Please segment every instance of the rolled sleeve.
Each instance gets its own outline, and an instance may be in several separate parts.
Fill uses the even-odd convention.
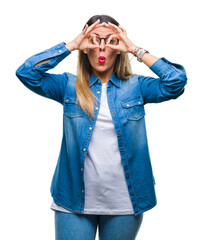
[[[52,47],[34,55],[27,59],[16,71],[16,75],[21,82],[28,88],[34,92],[42,96],[52,99],[61,103],[63,98],[63,94],[67,81],[67,74],[63,73],[64,74],[55,74],[47,73],[45,72],[53,68],[57,65],[66,57],[72,52],[66,47],[64,42],[62,42]],[[43,63],[37,66],[34,66],[38,63],[46,59],[50,59],[45,63]]]
[[[46,62],[50,65],[52,65],[53,61],[50,60],[55,60],[59,63],[60,62],[67,56],[72,52],[68,49],[66,47],[64,42],[62,42],[58,44],[50,48],[45,50],[45,51],[38,53],[31,57],[26,60],[26,62],[32,66],[34,68],[38,68],[38,69],[44,65],[44,64],[39,65],[35,67],[33,66],[37,63],[50,58],[49,62]],[[53,68],[55,65],[54,63]]]
[[[183,66],[179,64],[175,63],[173,63],[164,58],[160,58],[149,68],[160,78],[156,78],[144,76],[139,76],[139,81],[141,90],[145,103],[153,103],[153,102],[157,103],[165,101],[172,99],[175,99],[180,96],[184,92],[184,88],[187,82],[187,77],[186,72]]]

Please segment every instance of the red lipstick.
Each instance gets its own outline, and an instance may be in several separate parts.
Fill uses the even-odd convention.
[[[101,63],[101,64],[105,63],[106,59],[104,56],[100,56],[98,59],[99,63]]]

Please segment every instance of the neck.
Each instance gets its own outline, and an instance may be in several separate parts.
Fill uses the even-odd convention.
[[[113,72],[113,70],[106,72],[98,72],[94,70],[92,70],[96,77],[100,79],[102,83],[107,83],[111,76],[112,76]]]

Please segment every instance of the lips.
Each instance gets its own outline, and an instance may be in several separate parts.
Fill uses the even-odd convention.
[[[105,63],[106,59],[104,56],[100,56],[98,59],[99,63],[101,63],[101,64]]]

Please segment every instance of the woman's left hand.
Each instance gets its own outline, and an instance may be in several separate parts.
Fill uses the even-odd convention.
[[[110,28],[114,30],[116,34],[110,36],[107,42],[106,47],[111,47],[113,49],[120,50],[118,51],[124,52],[133,53],[135,49],[136,45],[131,42],[127,36],[127,33],[125,29],[119,25],[120,26],[116,26],[116,25],[109,22],[108,24],[105,24],[105,26]],[[115,45],[110,44],[111,40],[115,39],[113,38],[118,38],[119,40],[119,44]]]

